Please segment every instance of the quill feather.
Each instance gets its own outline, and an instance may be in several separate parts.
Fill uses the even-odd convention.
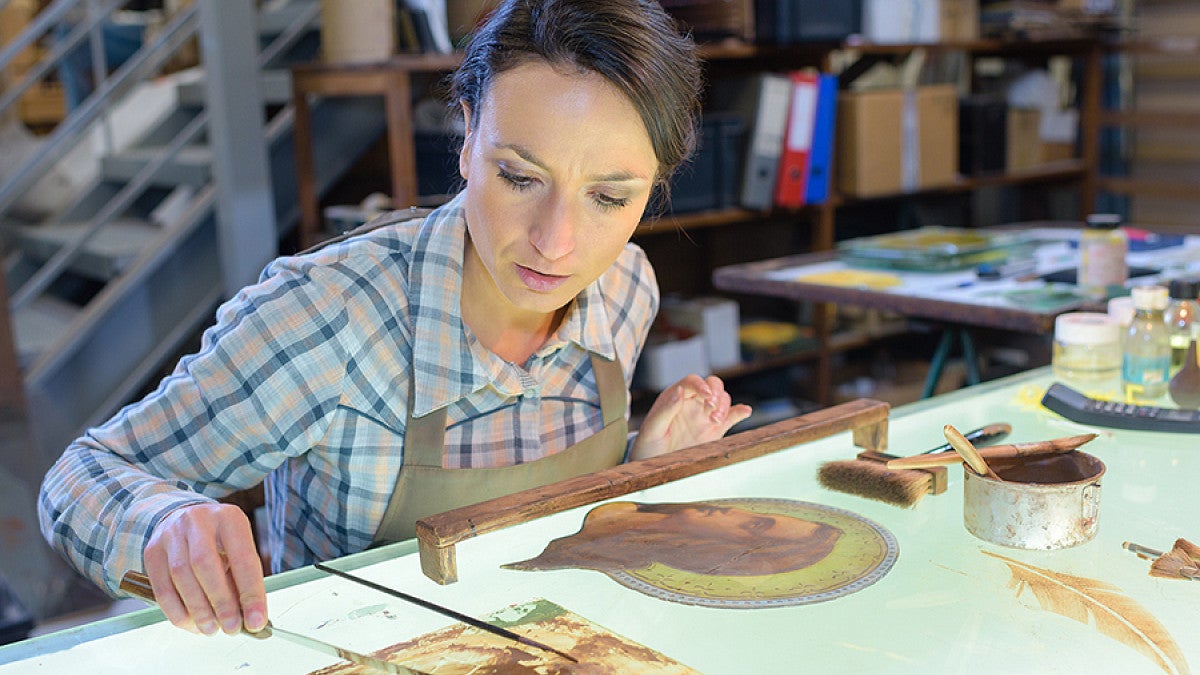
[[[1016,588],[1017,597],[1028,587],[1043,610],[1054,612],[1085,624],[1092,624],[1103,634],[1127,645],[1153,661],[1166,672],[1187,675],[1190,671],[1182,652],[1165,627],[1149,612],[1114,586],[1094,579],[1054,572],[997,554],[983,551],[987,555],[1003,561],[1012,571],[1009,588]]]

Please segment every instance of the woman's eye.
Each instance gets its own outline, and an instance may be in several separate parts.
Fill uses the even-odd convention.
[[[596,193],[593,198],[598,205],[604,209],[618,209],[627,206],[631,200],[627,198],[612,197],[603,193]]]
[[[529,177],[511,173],[503,169],[499,169],[497,175],[512,186],[515,190],[522,191],[531,188],[534,181]]]

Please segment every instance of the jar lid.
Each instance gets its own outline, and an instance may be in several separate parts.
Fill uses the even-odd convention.
[[[1121,326],[1128,327],[1132,321],[1136,312],[1131,295],[1113,297],[1109,299],[1107,305],[1107,314],[1111,317]]]
[[[1121,224],[1121,215],[1112,213],[1095,213],[1087,216],[1086,221],[1087,228],[1108,229],[1113,229],[1117,227]]]
[[[1142,310],[1164,310],[1168,304],[1168,291],[1166,287],[1159,285],[1142,285],[1140,286],[1135,286],[1131,289],[1131,293],[1135,308]]]
[[[1175,299],[1183,299],[1196,300],[1200,294],[1200,278],[1179,278],[1170,280],[1168,288],[1170,298]]]
[[[1055,340],[1063,343],[1096,345],[1105,344],[1116,344],[1119,340],[1119,325],[1115,319],[1104,313],[1092,312],[1073,312],[1059,315],[1055,321]]]

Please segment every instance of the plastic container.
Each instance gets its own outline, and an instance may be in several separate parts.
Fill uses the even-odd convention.
[[[1128,240],[1120,228],[1121,220],[1117,214],[1091,214],[1087,219],[1085,228],[1079,238],[1079,263],[1077,283],[1083,293],[1090,297],[1102,299],[1109,297],[1110,291],[1121,289],[1128,278],[1127,262]]]
[[[1170,347],[1164,313],[1168,303],[1168,292],[1166,287],[1155,285],[1133,287],[1132,294],[1136,313],[1125,338],[1122,368],[1122,384],[1126,400],[1132,402],[1151,402],[1165,395],[1169,379]]]
[[[1122,360],[1120,329],[1118,322],[1107,314],[1087,312],[1076,312],[1059,315],[1056,320],[1052,356],[1052,369],[1056,378],[1069,386],[1090,393],[1115,393],[1120,380]]]
[[[353,3],[322,0],[320,4],[321,36],[321,51],[323,60],[330,63],[381,62],[396,53],[396,4],[394,0],[357,0]]]

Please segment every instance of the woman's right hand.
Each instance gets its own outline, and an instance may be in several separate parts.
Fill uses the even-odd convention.
[[[219,629],[229,634],[237,633],[244,627],[252,632],[260,631],[267,623],[266,597],[262,566],[248,519],[240,508],[231,505],[202,503],[182,507],[168,514],[156,527],[144,552],[143,561],[159,606],[172,624],[190,631],[212,635]]]

